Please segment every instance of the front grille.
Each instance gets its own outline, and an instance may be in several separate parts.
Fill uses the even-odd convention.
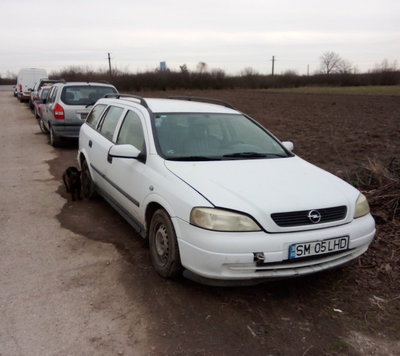
[[[317,209],[280,213],[275,213],[271,214],[271,217],[276,224],[281,227],[288,227],[309,225],[313,225],[335,221],[341,220],[345,218],[347,211],[347,206],[339,206],[330,208]],[[313,222],[309,217],[310,212],[316,213],[320,213],[320,220],[317,222]]]

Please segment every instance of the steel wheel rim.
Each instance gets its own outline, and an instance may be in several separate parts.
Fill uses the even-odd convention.
[[[157,255],[159,261],[164,264],[168,261],[169,252],[169,248],[168,233],[166,226],[164,224],[160,224],[157,228],[155,234],[155,251]]]

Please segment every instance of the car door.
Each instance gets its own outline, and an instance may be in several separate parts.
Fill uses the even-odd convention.
[[[49,123],[52,118],[54,118],[53,112],[55,100],[57,93],[58,86],[53,86],[51,89],[46,101],[45,105],[43,106],[42,119],[45,126],[49,131],[50,129],[50,123]]]
[[[117,126],[124,112],[124,108],[111,105],[106,110],[101,120],[96,129],[91,132],[89,137],[85,140],[85,134],[83,130],[82,135],[82,140],[81,144],[84,145],[86,140],[88,145],[87,149],[90,167],[93,174],[93,179],[98,188],[109,195],[112,193],[113,187],[107,176],[107,170],[109,165],[108,161],[108,152],[110,147],[114,145],[113,137]]]
[[[149,192],[149,182],[146,176],[147,167],[146,164],[146,156],[147,154],[146,141],[142,114],[138,111],[131,109],[126,112],[120,128],[116,142],[118,144],[130,144],[137,148],[141,153],[138,159],[113,157],[108,163],[107,172],[107,178],[111,181],[114,188],[112,194],[113,199],[118,202],[121,207],[138,221],[143,224],[143,212],[141,208],[141,203]]]

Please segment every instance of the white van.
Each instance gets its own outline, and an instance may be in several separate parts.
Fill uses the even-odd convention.
[[[24,68],[19,71],[17,78],[17,96],[20,101],[25,101],[29,100],[30,96],[30,92],[33,88],[36,82],[43,78],[47,78],[47,73],[45,69],[35,68]]]

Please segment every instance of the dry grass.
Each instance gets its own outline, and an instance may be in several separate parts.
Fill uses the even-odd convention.
[[[390,221],[395,223],[399,223],[400,217],[400,160],[394,157],[386,166],[381,162],[370,159],[368,165],[360,168],[350,174],[349,179],[350,182],[360,188],[367,197],[373,211],[378,218],[385,221]]]

